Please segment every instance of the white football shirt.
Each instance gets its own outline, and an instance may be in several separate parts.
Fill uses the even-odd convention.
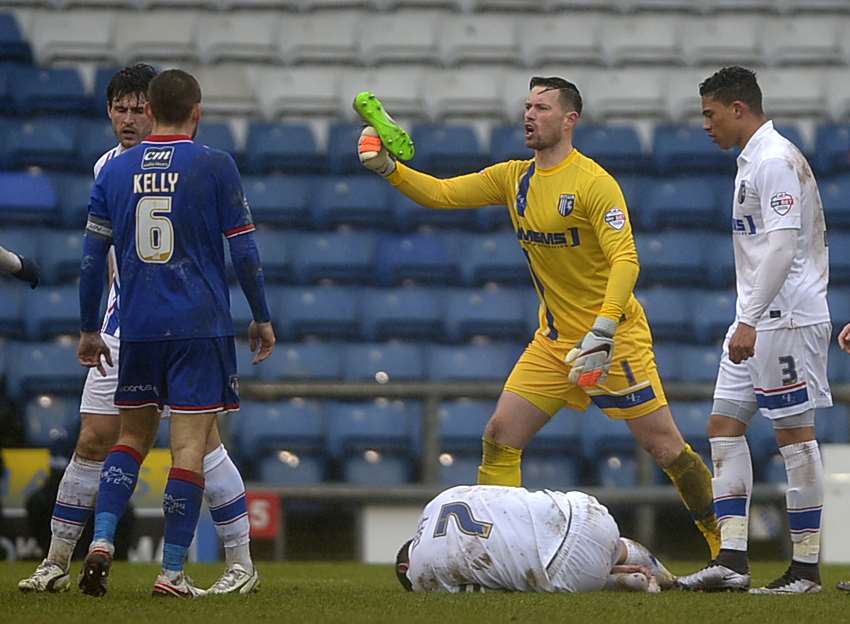
[[[828,278],[828,254],[824,213],[816,181],[808,163],[797,147],[777,132],[770,121],[766,121],[750,139],[738,158],[732,212],[733,245],[736,271],[737,303],[736,321],[741,316],[753,291],[758,268],[764,257],[768,246],[767,233],[777,229],[797,229],[796,246],[792,266],[779,292],[756,325],[757,330],[804,326],[830,321],[826,298]]]
[[[454,592],[484,590],[533,591],[554,591],[546,570],[566,539],[571,519],[569,504],[559,501],[546,490],[531,492],[518,487],[482,486],[458,486],[442,492],[425,507],[410,552],[410,563],[407,575],[415,592]]]
[[[119,302],[120,286],[115,255],[114,247],[110,247],[109,254],[109,262],[112,269],[113,280],[110,289],[105,317],[100,332],[119,338],[120,336],[119,311]],[[109,150],[98,159],[93,168],[94,178],[96,180],[103,166],[110,160],[126,151],[124,147],[119,143],[117,146]]]

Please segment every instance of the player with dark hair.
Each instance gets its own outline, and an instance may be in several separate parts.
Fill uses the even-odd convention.
[[[529,491],[523,488],[478,485],[454,487],[441,493],[424,507],[415,536],[401,547],[396,557],[396,576],[406,590],[421,592],[481,592],[504,591],[537,592],[589,592],[603,589],[654,592],[674,586],[674,577],[643,545],[620,536],[617,524],[606,508],[593,497],[581,492]]]
[[[262,269],[253,234],[254,227],[237,168],[228,154],[193,142],[201,116],[200,89],[192,76],[180,70],[167,70],[150,81],[145,111],[154,132],[140,145],[107,162],[96,181],[91,196],[80,282],[81,328],[79,359],[85,366],[102,368],[102,357],[111,365],[111,353],[99,331],[99,303],[107,252],[114,245],[122,291],[121,356],[114,402],[120,409],[121,431],[117,442],[103,462],[96,502],[94,538],[79,583],[84,593],[99,596],[106,592],[116,523],[135,488],[141,463],[156,436],[160,410],[170,406],[172,466],[164,496],[165,540],[162,571],[154,586],[154,595],[188,597],[201,595],[182,572],[186,555],[194,534],[204,490],[204,464],[208,441],[220,412],[238,409],[238,381],[221,235],[227,237],[233,264],[254,316],[250,333],[255,365],[270,356],[275,340],[265,296]]]
[[[93,511],[103,461],[118,439],[120,423],[114,397],[118,384],[119,338],[120,334],[119,303],[120,281],[115,271],[114,249],[109,251],[110,288],[106,315],[101,330],[101,336],[110,349],[113,365],[102,363],[104,374],[94,369],[90,370],[82,393],[80,431],[74,454],[62,477],[52,516],[50,546],[45,558],[32,575],[20,581],[17,587],[25,592],[55,592],[68,589],[70,582],[69,568],[73,552]],[[214,426],[209,438],[204,460],[205,500],[210,508],[216,531],[223,544],[227,566],[223,574],[207,592],[214,594],[225,593],[249,593],[258,587],[259,577],[250,555],[250,532],[244,483],[238,470],[222,444],[218,428]],[[144,114],[148,85],[157,72],[151,65],[138,64],[116,72],[107,86],[107,111],[119,144],[102,155],[94,166],[95,179],[108,161],[140,143],[151,132],[151,121]]]
[[[6,273],[17,279],[28,283],[33,289],[38,286],[40,277],[40,270],[38,264],[33,260],[7,250],[0,245],[0,273]]]
[[[418,204],[432,208],[455,209],[506,204],[539,300],[539,329],[513,369],[483,434],[483,453],[478,475],[479,484],[521,485],[521,452],[538,430],[564,406],[583,411],[593,402],[610,418],[624,420],[641,447],[648,451],[673,482],[715,557],[720,542],[712,505],[711,476],[700,456],[684,441],[672,417],[656,367],[649,327],[642,307],[633,294],[639,267],[627,206],[619,185],[607,171],[573,147],[573,132],[583,109],[578,87],[562,78],[532,78],[524,115],[525,143],[535,154],[531,160],[501,162],[472,174],[441,180],[415,170],[391,158],[374,125],[381,128],[389,145],[401,132],[373,96],[358,147],[360,161]]]
[[[740,148],[732,209],[732,231],[737,287],[736,316],[725,337],[708,428],[714,466],[713,493],[721,534],[721,552],[708,566],[679,580],[682,588],[704,590],[749,589],[748,538],[748,512],[753,483],[752,461],[745,433],[756,412],[771,420],[787,474],[786,504],[793,552],[790,567],[781,577],[751,593],[774,594],[812,593],[822,590],[819,569],[821,513],[824,493],[823,470],[815,430],[815,409],[833,405],[827,375],[827,354],[832,330],[826,297],[829,271],[825,219],[817,184],[809,164],[798,148],[776,131],[763,111],[761,91],[752,70],[727,66],[700,83],[705,130],[721,149]]]

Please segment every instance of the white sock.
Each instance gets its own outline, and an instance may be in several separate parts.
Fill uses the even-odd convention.
[[[204,462],[205,490],[204,496],[211,513],[217,533],[224,547],[227,566],[239,562],[250,574],[254,571],[249,547],[250,529],[244,483],[238,470],[223,445],[205,455]]]
[[[0,246],[0,272],[9,273],[17,273],[22,267],[19,257],[13,253]]]
[[[748,538],[748,513],[753,484],[752,464],[747,439],[743,436],[710,438],[714,474],[712,485],[715,511],[721,533],[721,548],[747,552]]]
[[[793,552],[792,560],[803,563],[819,563],[821,515],[824,495],[823,470],[818,444],[815,440],[779,447],[785,463],[788,485],[786,501]]]
[[[67,570],[76,545],[93,510],[100,480],[100,474],[103,463],[80,458],[74,454],[65,470],[59,486],[51,522],[51,540],[47,559]]]

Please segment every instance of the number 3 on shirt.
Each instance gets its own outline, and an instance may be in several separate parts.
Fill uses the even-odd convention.
[[[172,223],[168,217],[163,215],[171,212],[172,197],[144,197],[139,200],[136,210],[136,246],[137,254],[142,261],[147,263],[162,264],[167,263],[172,256],[174,247],[174,232]]]

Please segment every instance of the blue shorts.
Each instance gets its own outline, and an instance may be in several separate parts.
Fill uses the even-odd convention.
[[[134,408],[155,406],[161,409],[168,405],[173,413],[204,413],[239,409],[238,380],[234,337],[225,337],[145,342],[121,341],[117,390],[115,394],[115,405],[120,408]]]

